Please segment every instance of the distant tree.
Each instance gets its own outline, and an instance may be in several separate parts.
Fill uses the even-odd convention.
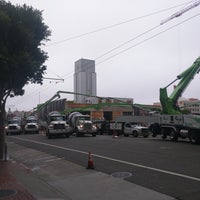
[[[186,109],[182,109],[181,112],[183,114],[191,114],[191,113],[190,109],[184,108]]]
[[[29,83],[33,83],[42,84],[43,80],[43,76],[46,70],[45,62],[48,58],[47,54],[41,48],[43,41],[47,41],[51,33],[48,26],[43,23],[42,12],[29,6],[25,4],[22,6],[17,5],[13,5],[9,2],[3,1],[5,0],[0,0],[0,68],[0,160],[3,159],[4,152],[5,138],[5,119],[6,114],[5,107],[6,101],[8,97],[13,97],[19,95],[23,95],[24,91],[23,87]]]

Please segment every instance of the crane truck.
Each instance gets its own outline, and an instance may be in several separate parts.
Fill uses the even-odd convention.
[[[121,116],[116,118],[116,122],[131,122],[129,121],[135,122],[146,123],[152,133],[154,137],[161,133],[162,138],[165,139],[168,137],[173,141],[177,141],[179,137],[180,138],[189,138],[191,143],[200,143],[200,116],[198,115],[186,114],[182,114],[180,109],[178,105],[178,100],[181,96],[184,91],[197,73],[199,73],[200,69],[200,57],[198,57],[192,65],[180,74],[178,75],[176,79],[165,87],[160,89],[160,101],[162,108],[162,113],[158,115],[154,116]],[[169,97],[167,93],[167,88],[171,85],[178,80],[180,80]]]

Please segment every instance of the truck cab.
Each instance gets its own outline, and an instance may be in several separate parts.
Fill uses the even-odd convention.
[[[21,134],[22,132],[22,125],[21,118],[17,117],[16,117],[12,118],[12,119],[8,121],[6,128],[5,126],[6,135]]]
[[[25,134],[32,133],[39,133],[39,127],[38,122],[35,116],[29,116],[28,118],[27,116],[26,123],[24,128],[24,132]]]
[[[95,137],[97,133],[97,129],[96,125],[92,122],[89,115],[84,115],[78,112],[74,112],[69,115],[68,120],[70,128],[70,132],[74,133],[76,137],[78,137],[85,134],[90,134],[94,137]]]
[[[70,135],[69,126],[66,121],[66,116],[59,113],[59,112],[54,111],[50,113],[49,113],[47,121],[47,126],[46,135],[49,139],[53,137],[51,136],[65,135],[67,137],[71,136]]]

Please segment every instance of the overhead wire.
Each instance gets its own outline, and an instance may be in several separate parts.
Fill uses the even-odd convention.
[[[127,20],[117,23],[110,25],[97,29],[84,33],[69,37],[65,39],[51,43],[46,45],[46,47],[59,44],[62,43],[72,40],[87,36],[88,35],[102,31],[118,26],[128,23],[138,20],[155,15],[172,9],[185,5],[191,2],[190,0],[189,2],[187,2],[180,4],[164,9],[151,13],[143,15],[144,16],[137,17]]]
[[[115,26],[123,24],[136,20],[151,16],[159,13],[173,9],[177,7],[179,7],[183,5],[188,4],[194,1],[190,1],[185,3],[184,3],[168,8],[164,9],[148,14],[135,18],[133,18],[129,20],[119,23],[102,28],[103,29],[98,29],[94,31],[88,32],[89,34],[94,33],[99,31],[104,30],[110,27],[110,28]],[[127,41],[126,41],[119,45],[104,53],[94,59],[95,61],[101,58],[114,51],[138,38],[158,28],[162,24],[160,24],[154,27],[149,29],[150,30],[145,31],[142,33]],[[70,72],[64,75],[63,76],[64,79],[67,79],[71,77],[73,73],[73,71]],[[81,37],[87,35],[87,33],[80,35]],[[72,37],[70,37],[74,39],[76,38]],[[65,42],[64,40],[63,42]]]
[[[45,84],[47,85],[42,85],[40,89],[40,90],[37,89],[36,89],[30,93],[25,95],[27,96],[25,97],[29,97],[35,94],[39,94],[40,92],[41,89],[42,91],[42,89],[45,90],[49,89],[51,86],[50,84]],[[22,99],[19,99],[15,101],[14,104],[20,105],[21,104],[25,102],[20,100]],[[18,96],[18,98],[22,97],[24,96]],[[10,107],[8,106],[6,105],[6,107]]]
[[[93,60],[97,61],[99,59],[116,50],[129,43],[133,41],[134,40],[135,40],[144,35],[154,30],[160,26],[161,25],[158,25],[140,34],[129,40],[124,42],[108,51],[102,54],[94,59]],[[73,71],[72,71],[67,74],[63,76],[64,80],[66,80],[66,79],[71,77],[73,73]],[[98,63],[95,64],[98,65]]]
[[[194,15],[191,17],[185,20],[170,27],[160,32],[155,34],[152,36],[137,43],[132,46],[129,47],[109,57],[98,63],[95,64],[98,65],[118,55],[124,53],[122,52],[128,51],[128,50],[133,48],[143,43],[156,37],[161,34],[174,28],[194,18],[200,16],[200,13],[199,13],[195,15]]]
[[[131,42],[150,32],[158,28],[159,26],[160,28],[160,25],[156,25],[155,27],[148,29],[150,30],[145,31],[142,33],[138,35],[133,38],[126,41],[112,49],[99,56],[96,58],[94,59],[97,60],[114,51]]]
[[[152,39],[163,33],[168,31],[186,22],[200,15],[200,14],[197,14],[189,18],[168,28],[145,39],[133,45],[132,46],[120,51],[117,53],[109,57],[104,59],[104,60],[97,63],[95,64],[98,65],[105,62],[105,61],[109,60],[114,57],[123,53],[133,48],[142,44],[147,41]],[[154,30],[161,26],[160,24],[158,25],[157,25],[152,28],[151,28],[144,32],[125,42],[119,45],[103,54],[99,56],[94,59],[96,61],[101,58],[120,48],[125,45],[131,42],[148,33],[149,33]],[[64,78],[66,75],[62,78],[66,79],[72,77],[69,75],[73,73],[73,71],[67,74],[69,76],[66,78]]]

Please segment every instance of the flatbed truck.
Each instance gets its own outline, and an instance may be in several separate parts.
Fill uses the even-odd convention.
[[[200,57],[198,57],[192,65],[180,74],[177,77],[177,78],[165,87],[160,89],[160,101],[162,109],[162,113],[155,116],[122,116],[116,119],[116,121],[123,122],[121,121],[127,122],[127,120],[134,122],[139,122],[144,123],[148,126],[152,133],[154,137],[161,133],[163,139],[166,139],[168,135],[172,141],[176,141],[180,138],[189,138],[191,143],[200,143],[200,115],[186,114],[182,114],[181,110],[178,105],[178,100],[182,95],[183,91],[187,88],[189,84],[193,79],[196,74],[200,72]],[[174,88],[173,92],[169,97],[167,94],[167,88],[171,85],[178,80],[180,80],[178,84]]]

